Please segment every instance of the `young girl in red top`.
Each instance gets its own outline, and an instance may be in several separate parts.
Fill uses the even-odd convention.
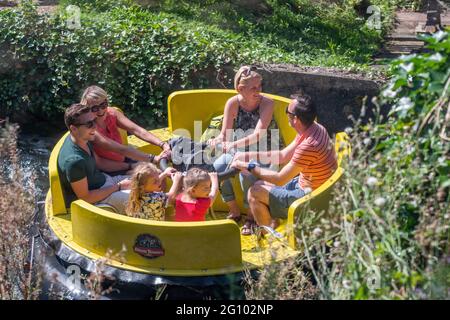
[[[205,217],[208,210],[212,205],[218,192],[219,187],[217,173],[210,173],[198,168],[193,168],[188,171],[183,179],[183,191],[176,197],[175,212],[175,221],[205,221]]]

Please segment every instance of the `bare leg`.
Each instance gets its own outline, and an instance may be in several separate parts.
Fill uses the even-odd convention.
[[[277,219],[272,219],[270,227],[275,230],[280,224],[279,220]]]
[[[261,225],[269,226],[271,225],[272,219],[270,215],[269,206],[269,192],[272,186],[267,185],[259,183],[251,187],[249,191],[249,198],[250,212],[258,224],[258,225],[263,226]]]
[[[266,186],[270,187],[275,186],[274,184],[261,180],[260,180],[256,182],[255,185],[262,186]],[[276,229],[280,224],[279,219],[272,219],[270,226],[272,229]],[[269,201],[267,199],[267,206],[269,205]],[[268,190],[270,190],[270,188],[265,188]]]
[[[240,209],[236,201],[237,200],[234,200],[226,202],[227,206],[228,206],[229,210],[231,216],[236,217],[240,216]]]

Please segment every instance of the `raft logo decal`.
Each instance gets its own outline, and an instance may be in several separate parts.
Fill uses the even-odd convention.
[[[135,244],[133,248],[135,252],[144,257],[151,259],[166,255],[165,254],[165,251],[159,238],[150,234],[142,234],[137,237]]]

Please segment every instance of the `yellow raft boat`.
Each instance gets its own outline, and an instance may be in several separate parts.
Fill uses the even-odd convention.
[[[74,201],[68,209],[64,202],[57,166],[57,157],[67,132],[55,146],[50,156],[49,167],[50,189],[45,200],[45,221],[55,240],[59,243],[55,252],[58,261],[66,267],[74,263],[78,265],[84,270],[90,271],[93,261],[105,257],[108,251],[121,252],[124,260],[120,261],[112,259],[107,262],[111,270],[116,270],[115,274],[139,275],[139,279],[150,277],[153,283],[162,283],[164,279],[191,280],[240,274],[246,269],[259,269],[268,264],[291,258],[299,254],[294,234],[294,223],[301,214],[306,205],[316,211],[327,210],[329,201],[333,187],[343,174],[340,164],[350,147],[345,133],[336,133],[335,138],[335,148],[338,155],[339,167],[326,183],[306,196],[294,202],[289,209],[288,217],[276,230],[282,237],[270,236],[262,242],[257,240],[256,236],[241,236],[239,226],[233,221],[224,219],[226,208],[219,196],[214,204],[213,210],[205,222],[191,222],[153,221],[127,217],[93,205],[81,200]],[[223,113],[225,102],[237,92],[233,90],[191,90],[174,92],[170,95],[168,101],[168,127],[150,131],[165,142],[173,137],[173,132],[180,128],[188,130],[194,137],[194,121],[201,121],[203,128],[207,128],[212,118]],[[290,99],[268,94],[264,94],[274,100],[274,117],[280,130],[280,134],[286,145],[294,139],[296,132],[289,126],[285,111]],[[123,140],[142,151],[155,154],[159,152],[158,148],[123,132]],[[242,204],[242,193],[236,192],[238,202]],[[238,187],[238,178],[232,182]],[[241,207],[243,214],[247,209]]]

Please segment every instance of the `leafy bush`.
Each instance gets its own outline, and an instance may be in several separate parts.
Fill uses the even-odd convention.
[[[450,58],[450,38],[448,33],[440,32],[426,39],[429,54],[404,56],[392,63],[392,79],[380,97],[378,103],[389,103],[393,106],[390,116],[384,124],[381,119],[364,126],[357,125],[353,131],[352,154],[343,180],[331,205],[336,220],[322,220],[319,232],[303,225],[298,235],[306,251],[309,261],[308,266],[313,267],[321,298],[344,299],[399,299],[448,298],[450,285],[449,247],[450,225],[450,139],[448,135],[450,124]]]
[[[0,43],[7,46],[7,51],[19,67],[9,69],[0,82],[0,101],[7,109],[2,111],[7,114],[22,109],[44,119],[53,116],[60,116],[63,109],[70,104],[79,100],[83,88],[91,84],[97,83],[104,87],[111,95],[112,103],[121,106],[135,118],[139,118],[142,122],[152,125],[164,123],[163,100],[171,90],[170,86],[188,86],[190,74],[212,67],[217,68],[234,60],[236,51],[226,37],[217,30],[220,41],[201,28],[192,26],[186,30],[185,25],[179,23],[163,14],[153,14],[136,7],[117,9],[104,13],[93,14],[87,13],[81,16],[82,28],[72,30],[67,28],[66,21],[67,15],[39,16],[33,6],[27,5],[16,11],[0,11],[0,24],[7,26],[0,31]]]
[[[352,1],[345,1],[341,4],[316,4],[311,0],[265,1],[269,13],[241,10],[238,1],[224,2],[211,0],[206,2],[163,1],[158,5],[147,8],[133,4],[147,2],[130,0],[112,1],[65,0],[57,15],[39,15],[33,5],[24,0],[19,8],[0,11],[0,49],[5,59],[0,65],[0,94],[1,116],[14,116],[16,121],[32,115],[39,120],[61,119],[62,111],[70,104],[79,100],[83,88],[92,84],[98,84],[104,87],[111,96],[112,103],[120,106],[134,119],[149,128],[166,124],[164,103],[169,93],[179,88],[203,87],[208,85],[202,74],[212,73],[227,65],[237,66],[244,63],[268,62],[347,67],[359,68],[368,62],[371,55],[377,48],[381,38],[378,33],[366,27],[364,18],[356,16]],[[65,10],[68,4],[78,5],[81,9],[81,28],[70,28],[71,15]],[[397,1],[382,0],[391,11]]]

